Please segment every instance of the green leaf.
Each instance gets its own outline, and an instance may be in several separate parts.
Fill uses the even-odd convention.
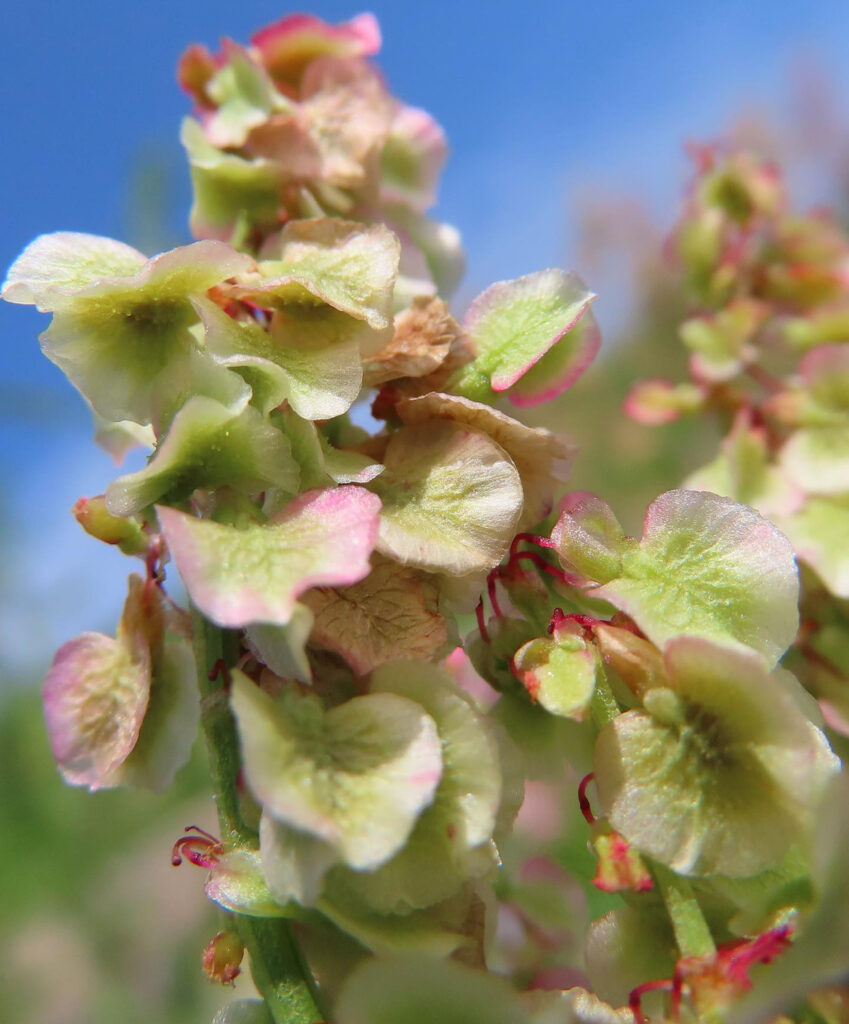
[[[393,435],[384,457],[385,472],[371,484],[383,501],[378,549],[399,562],[461,576],[497,565],[507,551],[524,504],[520,477],[509,455],[486,435],[446,422],[405,427]]]
[[[751,647],[773,664],[793,641],[798,627],[798,582],[792,547],[784,536],[754,510],[709,493],[678,490],[664,493],[648,508],[641,543],[623,552],[621,574],[593,593],[630,615],[649,638],[661,648],[669,639],[682,634],[707,638],[725,645]]]
[[[242,529],[196,518],[163,506],[156,507],[163,535],[194,603],[214,622],[223,626],[242,626],[263,622],[285,625],[292,617],[297,597],[312,586],[355,583],[369,572],[369,557],[377,537],[379,500],[360,487],[348,486],[333,489],[305,492],[263,525],[248,525]]]
[[[442,771],[438,731],[431,717],[413,701],[391,694],[372,694],[352,699],[327,711],[316,697],[287,690],[275,701],[239,672],[233,674],[232,704],[239,728],[247,783],[267,813],[279,822],[332,845],[348,865],[359,870],[375,869],[403,847],[420,813],[432,802]]]

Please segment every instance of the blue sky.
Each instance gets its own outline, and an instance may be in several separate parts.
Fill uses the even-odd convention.
[[[490,282],[572,259],[574,200],[584,188],[640,197],[660,216],[673,217],[686,167],[680,148],[685,138],[715,137],[744,103],[780,112],[793,59],[808,53],[826,70],[844,104],[849,96],[849,5],[836,2],[598,2],[466,3],[437,0],[426,4],[387,2],[372,4],[384,31],[381,64],[395,93],[435,114],[451,140],[452,156],[443,178],[439,215],[461,228],[469,255],[468,295]],[[173,241],[182,241],[190,193],[176,131],[188,104],[173,80],[176,58],[192,40],[214,46],[221,35],[245,40],[254,29],[288,12],[276,4],[254,0],[149,0],[144,5],[101,0],[28,0],[6,5],[0,83],[4,159],[0,164],[0,265],[5,268],[28,241],[41,232],[64,229],[111,235],[139,243],[139,220],[129,215],[130,180],[140,161],[153,159],[173,181]],[[112,628],[127,568],[119,556],[86,539],[67,513],[77,496],[100,492],[115,473],[108,459],[92,449],[88,417],[82,403],[38,350],[37,335],[47,321],[28,309],[0,307],[0,337],[12,367],[0,384],[0,409],[6,443],[0,447],[0,525],[7,541],[0,584],[0,665],[42,672],[57,644],[83,628]],[[312,9],[329,20],[346,19],[362,8],[328,1]],[[605,323],[604,294],[598,312]]]

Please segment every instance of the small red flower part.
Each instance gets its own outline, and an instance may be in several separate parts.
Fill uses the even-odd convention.
[[[224,931],[218,933],[205,948],[203,954],[203,968],[210,981],[232,986],[236,977],[241,973],[240,966],[244,953],[244,946],[235,931]]]
[[[591,883],[604,892],[636,891],[646,891],[653,887],[652,878],[642,858],[619,833],[614,831],[600,835],[592,842],[598,857],[597,872]]]
[[[671,979],[661,979],[645,983],[631,991],[629,1005],[634,1015],[636,1024],[647,1024],[647,1019],[641,1008],[642,997],[650,991],[665,991],[670,993],[671,1005],[671,1020],[679,1021],[682,998],[686,995],[694,1007],[700,1019],[707,1014],[725,1008],[751,988],[750,970],[756,965],[769,963],[788,948],[792,941],[793,922],[787,921],[753,938],[737,941],[718,948],[716,953],[708,956],[680,958]]]
[[[211,870],[223,852],[223,845],[219,840],[198,826],[190,825],[185,828],[185,832],[194,834],[184,835],[176,841],[172,849],[171,862],[174,867],[179,866],[185,858],[196,866]]]

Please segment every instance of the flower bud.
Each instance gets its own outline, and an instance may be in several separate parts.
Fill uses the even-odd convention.
[[[210,981],[232,985],[236,977],[241,973],[240,966],[244,952],[244,947],[236,932],[229,930],[218,933],[204,949],[203,958],[203,968]]]

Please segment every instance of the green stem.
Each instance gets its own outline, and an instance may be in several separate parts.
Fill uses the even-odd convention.
[[[220,660],[229,668],[237,660],[237,635],[214,626],[193,605],[192,610],[192,626],[201,702],[201,722],[206,741],[214,793],[222,836],[225,844],[256,843],[256,834],[242,820],[236,780],[242,763],[235,720],[229,706],[226,673],[215,670]],[[250,956],[253,978],[267,1005],[276,1024],[316,1024],[324,1018],[319,1010],[315,982],[304,962],[288,921],[281,919],[264,919],[233,914],[235,926]]]
[[[672,924],[677,944],[682,957],[701,957],[715,954],[716,949],[709,927],[689,882],[663,865],[654,862],[651,867],[652,874],[664,902]]]

